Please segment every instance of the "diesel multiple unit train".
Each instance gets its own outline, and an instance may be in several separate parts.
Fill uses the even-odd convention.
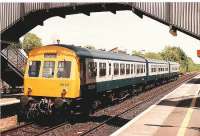
[[[153,85],[177,78],[179,73],[179,64],[175,62],[169,62],[165,61],[148,59],[138,56],[133,56],[125,54],[84,48],[71,45],[56,44],[54,45],[49,45],[34,49],[30,51],[24,78],[24,95],[20,101],[25,109],[27,116],[34,116],[41,114],[50,115],[55,109],[64,108],[66,112],[73,113],[77,111],[88,111],[97,107],[102,104],[126,97],[126,96],[140,91],[145,87],[149,85]]]

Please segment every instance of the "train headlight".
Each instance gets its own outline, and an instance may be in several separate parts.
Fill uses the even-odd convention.
[[[65,96],[67,93],[66,89],[63,89],[61,93],[61,96],[62,98],[65,97]]]
[[[31,87],[30,89],[29,87],[27,93],[29,95],[31,95],[32,91]]]

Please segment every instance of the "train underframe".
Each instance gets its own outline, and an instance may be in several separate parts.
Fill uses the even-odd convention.
[[[93,113],[99,109],[119,102],[124,100],[129,97],[137,95],[142,92],[144,91],[168,82],[174,80],[178,79],[178,75],[174,75],[169,78],[164,77],[166,78],[155,80],[151,80],[145,83],[138,84],[115,89],[99,93],[90,94],[84,97],[75,99],[61,98],[36,97],[32,96],[23,96],[21,99],[21,103],[23,111],[23,114],[26,119],[41,119],[41,118],[53,116],[59,114],[65,115],[69,117],[69,115],[82,115],[82,114],[87,116]]]

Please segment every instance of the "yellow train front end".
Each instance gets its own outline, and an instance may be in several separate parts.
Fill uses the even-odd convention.
[[[67,48],[56,45],[52,45],[48,46],[45,46],[31,50],[29,54],[28,60],[24,77],[24,96],[22,100],[22,103],[24,106],[29,108],[27,114],[29,114],[29,109],[32,109],[34,104],[36,110],[38,105],[41,110],[37,112],[46,112],[45,115],[52,111],[53,107],[57,107],[58,104],[62,105],[63,101],[70,101],[71,99],[75,99],[80,97],[80,76],[79,59],[75,53],[75,52]],[[44,109],[48,107],[50,109]]]

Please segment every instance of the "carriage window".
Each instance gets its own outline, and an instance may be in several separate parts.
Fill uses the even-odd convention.
[[[119,75],[119,64],[118,63],[114,63],[114,75]]]
[[[59,61],[58,64],[58,68],[57,77],[60,78],[69,78],[70,77],[71,67],[71,62],[69,61]]]
[[[140,65],[136,65],[137,69],[137,72],[135,73],[139,74],[140,72]]]
[[[125,73],[125,64],[120,64],[120,75],[124,75]]]
[[[126,64],[126,74],[130,74],[130,64]]]
[[[106,74],[106,63],[99,63],[99,76],[105,76]]]
[[[55,62],[53,61],[44,61],[43,69],[42,76],[43,77],[50,78],[54,76]]]
[[[109,63],[109,75],[111,75],[111,63]]]
[[[136,73],[136,64],[134,64],[134,73]]]
[[[93,78],[97,76],[97,63],[95,62],[89,62],[88,67],[88,74],[90,78]]]
[[[143,73],[143,65],[140,65],[140,73]]]
[[[131,74],[133,74],[133,64],[131,64]]]
[[[39,61],[31,61],[33,62],[29,62],[29,72],[28,70],[29,77],[38,77],[39,75],[40,68],[41,62]]]

